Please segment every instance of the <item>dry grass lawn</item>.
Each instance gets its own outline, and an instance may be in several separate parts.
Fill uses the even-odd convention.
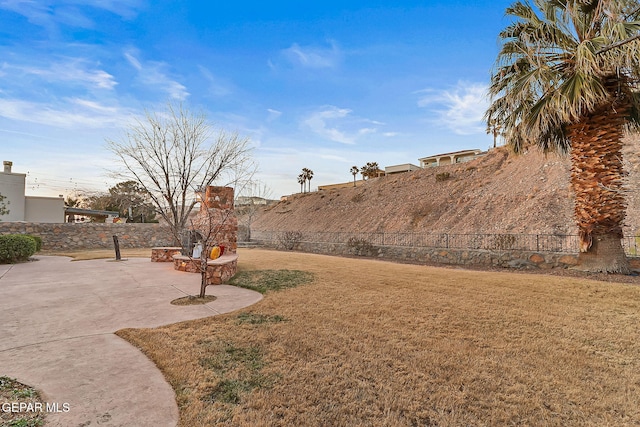
[[[640,425],[640,286],[600,282],[580,278],[458,270],[368,260],[253,249],[240,251],[240,270],[287,269],[313,272],[315,279],[309,284],[270,293],[259,303],[240,312],[153,329],[125,330],[118,333],[142,349],[159,367],[175,389],[180,410],[180,426],[486,426],[509,425],[546,426],[619,426]]]

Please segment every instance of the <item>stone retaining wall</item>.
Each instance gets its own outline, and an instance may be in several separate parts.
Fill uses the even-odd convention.
[[[153,247],[151,255],[151,262],[174,262],[173,255],[181,255],[182,247]]]
[[[158,246],[171,246],[174,242],[168,229],[158,224],[140,223],[117,224],[105,223],[37,223],[15,222],[0,222],[0,234],[29,234],[40,236],[43,241],[43,250],[64,250],[113,248],[113,235],[117,235],[121,248],[140,248]]]
[[[352,246],[342,243],[308,242],[297,242],[292,249],[306,252],[344,256],[361,256],[415,263],[436,263],[453,265],[484,266],[511,268],[540,268],[544,269],[559,268],[567,268],[577,264],[577,254],[570,254],[522,251],[504,251],[463,249],[445,249],[418,247],[394,246],[378,246],[368,245]],[[281,249],[276,242],[260,242],[263,246]]]
[[[237,273],[237,264],[238,256],[235,254],[226,254],[215,260],[208,260],[206,270],[206,277],[207,285],[219,285],[227,282]],[[173,255],[174,268],[175,270],[193,273],[201,273],[201,259],[195,259],[187,256]]]

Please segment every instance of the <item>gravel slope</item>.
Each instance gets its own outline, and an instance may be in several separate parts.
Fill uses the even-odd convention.
[[[542,234],[577,234],[573,219],[573,199],[569,186],[570,161],[568,157],[551,154],[545,155],[535,148],[519,156],[511,154],[504,147],[489,151],[487,155],[471,162],[445,166],[369,180],[364,186],[294,195],[287,200],[269,207],[257,215],[252,226],[252,230],[275,231],[293,230],[302,231],[360,231],[460,233],[519,233]],[[640,182],[640,138],[629,139],[624,154],[628,173],[629,204],[626,231],[627,236],[640,232],[640,198],[636,195]],[[450,178],[442,180],[443,173],[448,173]]]

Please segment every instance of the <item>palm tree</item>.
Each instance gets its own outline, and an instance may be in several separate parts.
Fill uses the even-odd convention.
[[[314,173],[313,172],[313,171],[307,168],[303,168],[302,171],[306,180],[307,182],[308,180],[308,191],[311,191],[311,188],[310,183]]]
[[[489,117],[487,120],[487,124],[486,133],[488,134],[492,134],[493,138],[493,148],[496,148],[497,137],[502,134],[501,133],[501,126],[497,121],[496,119]]]
[[[533,0],[535,8],[527,2],[515,2],[505,12],[516,20],[500,33],[501,46],[489,91],[493,100],[484,117],[499,124],[507,142],[517,152],[534,143],[548,151],[571,152],[571,187],[575,194],[575,214],[580,240],[580,266],[588,271],[629,272],[628,262],[621,245],[622,229],[626,208],[623,186],[622,139],[625,130],[638,131],[640,127],[640,97],[637,90],[640,76],[640,8],[637,0]]]
[[[301,194],[303,191],[303,187],[306,181],[306,176],[305,178],[304,173],[300,173],[302,174],[298,175],[298,182],[301,186]]]
[[[379,169],[379,166],[377,162],[367,162],[367,164],[360,169],[360,171],[363,175],[363,179],[374,178],[376,177]]]
[[[356,185],[356,177],[359,172],[359,168],[356,166],[352,166],[350,170],[350,172],[353,176],[354,182],[354,188]]]

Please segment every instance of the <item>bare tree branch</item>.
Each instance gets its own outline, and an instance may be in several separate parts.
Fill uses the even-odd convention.
[[[113,172],[114,176],[127,180],[135,180],[148,193],[158,213],[167,223],[175,239],[179,240],[182,231],[187,227],[189,216],[197,202],[196,192],[215,183],[221,183],[233,176],[236,183],[247,177],[252,176],[255,171],[248,138],[221,130],[214,130],[207,120],[205,114],[196,114],[179,105],[169,104],[166,112],[156,113],[146,111],[145,117],[134,122],[120,140],[107,140],[107,147],[120,160],[122,168]]]

